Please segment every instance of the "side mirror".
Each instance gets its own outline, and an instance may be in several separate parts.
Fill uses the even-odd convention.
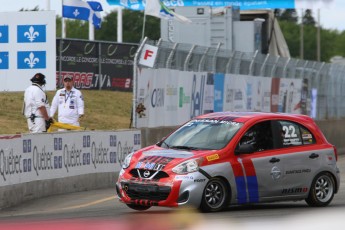
[[[239,145],[235,150],[235,155],[244,154],[249,154],[254,152],[254,148],[252,144],[241,144],[243,145]]]

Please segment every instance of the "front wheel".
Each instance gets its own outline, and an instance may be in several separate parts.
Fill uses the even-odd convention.
[[[309,195],[306,201],[309,206],[318,207],[323,207],[328,205],[332,200],[334,196],[335,188],[335,183],[333,177],[328,173],[324,172],[317,175],[314,179],[310,190]]]
[[[152,206],[145,206],[133,204],[126,204],[129,208],[139,211],[144,211],[150,208]]]
[[[227,185],[222,179],[218,178],[212,178],[207,184],[203,192],[202,199],[200,207],[200,210],[204,212],[213,212],[220,211],[226,207],[228,203],[229,195],[229,190]]]

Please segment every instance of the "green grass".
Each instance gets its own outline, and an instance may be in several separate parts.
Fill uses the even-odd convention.
[[[132,92],[103,91],[99,90],[82,90],[85,102],[85,115],[80,125],[88,130],[107,130],[128,129],[130,125],[132,102]],[[0,92],[0,135],[3,134],[28,133],[26,119],[22,114],[23,98],[24,92]],[[47,93],[50,104],[55,93],[55,91],[48,91]],[[57,120],[57,113],[54,118]]]

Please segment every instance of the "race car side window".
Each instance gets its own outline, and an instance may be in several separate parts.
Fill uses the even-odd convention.
[[[256,124],[249,129],[242,137],[237,147],[239,150],[241,145],[250,145],[253,147],[253,151],[255,152],[273,149],[273,141],[271,123],[270,121],[265,121]]]
[[[295,123],[288,121],[280,121],[281,127],[282,127],[283,147],[296,146],[304,144],[302,142],[302,140],[299,125]]]
[[[302,137],[302,141],[304,145],[312,144],[316,143],[316,141],[314,137],[310,131],[304,127],[302,126],[300,126]]]
[[[315,139],[310,131],[306,128],[296,123],[288,121],[279,121],[282,131],[282,143],[283,147],[295,146],[312,144],[315,143]]]

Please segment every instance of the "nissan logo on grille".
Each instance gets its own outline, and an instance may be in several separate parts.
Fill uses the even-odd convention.
[[[146,170],[143,174],[144,177],[146,178],[150,176],[150,172]]]

